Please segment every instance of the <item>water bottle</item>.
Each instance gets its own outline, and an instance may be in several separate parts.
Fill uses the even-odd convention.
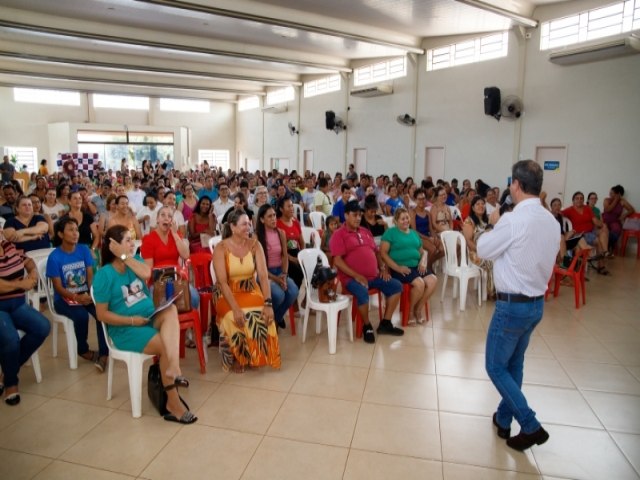
[[[173,296],[174,292],[174,286],[173,279],[169,278],[166,282],[166,286],[165,295],[167,300],[168,300]]]

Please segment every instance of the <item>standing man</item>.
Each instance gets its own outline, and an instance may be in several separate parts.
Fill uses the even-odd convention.
[[[545,292],[559,248],[560,236],[560,226],[551,214],[541,205],[539,197],[543,179],[542,168],[532,159],[516,162],[512,169],[511,197],[516,205],[513,211],[500,218],[499,210],[495,210],[489,219],[495,228],[479,237],[477,245],[478,257],[493,261],[497,300],[486,342],[486,371],[502,398],[493,419],[499,437],[507,440],[507,446],[522,451],[536,444],[540,445],[548,440],[549,435],[536,418],[535,412],[530,408],[521,389],[523,377],[524,358],[531,334],[542,318]],[[510,427],[513,417],[520,425],[520,433],[510,438]]]
[[[338,271],[338,278],[342,284],[353,296],[363,321],[363,338],[366,343],[375,343],[373,328],[369,320],[369,288],[375,288],[381,291],[386,300],[384,313],[377,330],[377,334],[386,334],[396,336],[402,336],[405,331],[394,326],[390,319],[400,300],[403,285],[397,280],[392,278],[383,262],[379,251],[369,230],[360,226],[362,216],[362,212],[357,199],[345,203],[345,223],[332,234],[330,241],[330,251]]]
[[[11,162],[8,155],[3,155],[3,161],[0,165],[1,180],[3,184],[6,183],[11,182],[13,179],[15,171],[15,168]]]

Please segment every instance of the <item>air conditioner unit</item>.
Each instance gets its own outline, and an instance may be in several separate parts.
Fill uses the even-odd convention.
[[[393,89],[392,85],[386,84],[382,84],[382,85],[362,87],[360,88],[355,88],[350,91],[351,96],[366,97],[372,97],[391,94],[393,93]]]
[[[262,112],[267,113],[271,113],[275,114],[284,113],[288,111],[288,105],[286,104],[280,104],[282,105],[277,105],[264,107],[262,108]]]
[[[575,47],[568,47],[553,51],[549,55],[549,61],[561,65],[569,65],[597,61],[625,55],[640,53],[640,38],[636,35],[631,35],[603,41],[593,42]]]

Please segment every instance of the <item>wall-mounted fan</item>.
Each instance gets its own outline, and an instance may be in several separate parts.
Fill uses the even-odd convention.
[[[513,119],[514,120],[520,118],[523,113],[523,105],[522,100],[518,97],[514,95],[510,95],[505,97],[502,102],[501,106],[501,110],[500,114],[501,118]]]
[[[399,115],[397,118],[397,122],[401,124],[402,125],[409,126],[413,126],[417,123],[416,122],[415,118],[414,118],[408,114],[403,114],[405,115]]]
[[[291,136],[296,135],[294,134],[299,134],[299,130],[291,123],[293,122],[289,122],[288,125],[288,129]]]

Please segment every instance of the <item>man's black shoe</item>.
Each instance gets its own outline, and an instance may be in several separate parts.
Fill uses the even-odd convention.
[[[514,449],[519,451],[523,451],[529,448],[535,444],[540,445],[544,443],[549,439],[549,435],[547,431],[541,426],[538,430],[530,434],[527,434],[521,431],[518,435],[510,438],[506,442],[508,446]]]
[[[382,320],[377,330],[377,334],[385,334],[395,336],[400,336],[404,335],[404,331],[398,327],[394,327],[390,320]]]
[[[371,324],[368,324],[363,326],[363,338],[365,342],[371,344],[375,343],[375,338],[373,328]]]
[[[492,421],[493,419],[493,423],[497,428],[497,436],[503,439],[509,439],[510,435],[510,428],[503,428],[497,423],[496,414],[495,412],[493,415]]]

